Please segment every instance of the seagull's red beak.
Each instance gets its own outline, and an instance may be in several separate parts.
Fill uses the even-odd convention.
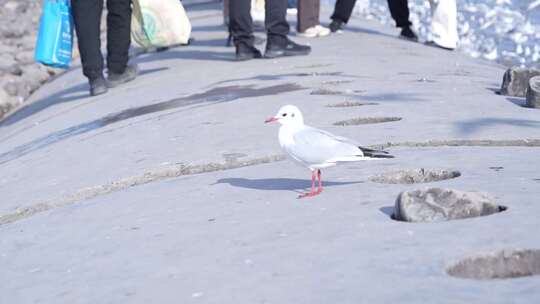
[[[279,119],[275,117],[271,117],[267,119],[266,118],[265,123],[270,123],[278,120]]]

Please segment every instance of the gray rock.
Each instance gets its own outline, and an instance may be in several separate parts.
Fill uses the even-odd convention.
[[[0,57],[0,70],[5,71],[9,71],[12,67],[12,66],[16,64],[14,57],[8,54],[1,54]]]
[[[467,192],[450,189],[434,188],[402,192],[398,197],[395,204],[394,219],[410,222],[433,222],[467,218],[488,215],[502,211],[507,208],[497,205],[487,194],[478,192]]]
[[[504,74],[500,92],[503,96],[504,95],[519,97],[526,97],[526,92],[530,78],[536,76],[540,75],[540,70],[536,69],[532,69],[522,68],[513,67],[508,69]]]
[[[534,76],[536,77],[532,77],[529,81],[529,85],[527,90],[526,99],[526,103],[527,107],[540,108],[540,76]]]
[[[17,99],[14,98],[10,96],[1,88],[0,89],[0,119],[1,119],[11,110],[17,106]]]
[[[18,63],[23,64],[25,65],[34,63],[34,52],[29,50],[28,50],[17,53],[15,56],[15,59]]]

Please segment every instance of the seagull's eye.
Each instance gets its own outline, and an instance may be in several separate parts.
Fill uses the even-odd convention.
[[[282,116],[285,117],[287,116],[287,113],[283,113]]]

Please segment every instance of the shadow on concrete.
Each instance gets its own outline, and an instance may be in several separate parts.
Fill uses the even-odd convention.
[[[394,38],[399,39],[397,35],[393,35],[366,28],[359,27],[355,26],[347,26],[344,30],[345,32],[349,31],[350,32],[367,34],[372,35],[377,35],[381,36],[390,37]]]
[[[260,190],[289,190],[293,191],[306,189],[311,187],[311,180],[305,179],[278,178],[258,179],[235,178],[224,178],[219,180],[214,184],[228,184],[235,187]],[[323,187],[329,187],[364,183],[364,181],[346,182],[340,182],[324,181],[323,179]]]
[[[229,32],[228,31],[227,26],[226,26],[223,24],[216,24],[212,25],[197,25],[192,27],[192,33],[194,34],[197,32],[208,32],[217,31],[225,33]]]
[[[471,134],[477,132],[483,128],[489,128],[491,127],[496,128],[501,125],[507,125],[528,128],[533,128],[537,129],[540,128],[540,120],[526,120],[522,119],[502,118],[483,118],[479,119],[474,119],[466,121],[458,122],[456,123],[457,125],[458,132],[462,134]]]
[[[49,107],[57,104],[75,101],[83,98],[88,97],[88,84],[83,83],[68,88],[31,103],[21,108],[9,116],[0,123],[0,127],[8,126],[14,124],[43,110]]]
[[[87,83],[81,83],[41,99],[35,101],[21,108],[0,122],[0,127],[12,125],[33,115],[49,107],[57,104],[71,102],[90,97],[88,93],[89,88]],[[142,70],[139,72],[139,76],[161,71],[169,69],[166,66],[161,68],[158,68]]]
[[[526,104],[526,100],[525,98],[515,97],[506,97],[507,100],[512,103],[518,106],[522,107],[527,108]]]
[[[394,206],[387,206],[379,208],[379,212],[380,211],[386,215],[392,218],[394,213]]]
[[[172,60],[190,59],[194,60],[213,61],[234,61],[234,52],[220,52],[197,50],[184,50],[180,51],[175,49],[165,51],[156,53],[149,53],[142,55],[133,60],[137,63],[142,63],[155,61]]]

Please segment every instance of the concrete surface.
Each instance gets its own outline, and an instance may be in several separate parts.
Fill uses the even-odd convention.
[[[77,66],[35,92],[32,103],[0,123],[0,262],[0,303],[469,303],[532,303],[540,299],[540,276],[504,280],[478,281],[453,278],[444,272],[447,264],[468,254],[511,248],[540,248],[537,198],[540,193],[540,115],[537,109],[523,108],[524,100],[495,95],[505,70],[499,66],[467,58],[459,54],[396,39],[397,30],[362,20],[353,20],[345,33],[318,39],[295,38],[314,47],[311,56],[232,63],[234,49],[224,47],[226,35],[217,5],[196,5],[189,8],[196,41],[190,46],[135,58],[143,72],[139,78],[100,97],[88,98],[86,82]],[[306,123],[356,140],[363,145],[389,146],[396,159],[342,166],[322,171],[327,189],[316,199],[296,200],[297,192],[309,187],[309,171],[284,160],[277,141],[278,127],[262,124],[284,104],[296,104],[303,112]],[[392,221],[389,216],[398,192],[431,186],[488,192],[509,210],[491,216],[432,224],[415,224]],[[406,185],[369,182],[369,177],[386,172],[420,168],[460,170],[461,177],[434,183]],[[359,125],[336,126],[332,123],[352,118],[401,117],[399,121]],[[342,102],[369,104],[355,107],[327,107]],[[317,96],[322,89],[334,92]]]

